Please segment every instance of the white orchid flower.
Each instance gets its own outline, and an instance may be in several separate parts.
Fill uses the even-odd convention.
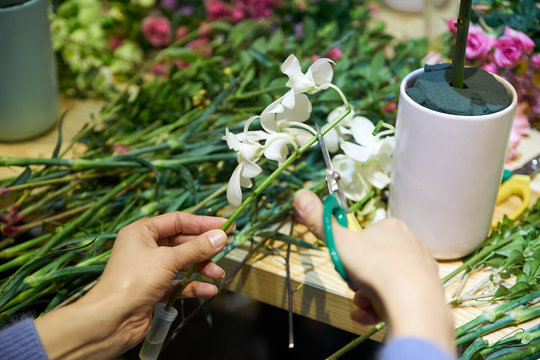
[[[295,94],[306,93],[313,94],[330,86],[332,86],[331,82],[333,75],[333,69],[331,64],[335,64],[331,59],[325,58],[318,59],[310,66],[305,74],[302,72],[300,64],[297,58],[291,54],[284,62],[281,67],[281,71],[289,77],[286,86],[292,89],[283,96],[283,102],[284,106],[291,108],[295,107]]]
[[[308,98],[305,94],[297,94],[293,96],[295,100],[293,107],[288,107],[283,104],[284,97],[281,97],[265,108],[260,116],[262,128],[269,132],[280,132],[292,124],[298,123],[302,123],[310,117],[312,109],[312,106]]]
[[[230,132],[227,127],[226,133],[223,139],[227,141],[227,145],[233,150],[238,152],[237,157],[238,164],[233,173],[229,181],[227,189],[227,198],[230,204],[234,206],[240,206],[242,199],[242,192],[241,187],[251,188],[252,184],[251,179],[259,175],[262,171],[261,167],[255,163],[260,159],[264,150],[263,146],[252,138],[246,132],[237,135]],[[250,135],[256,136],[254,133]]]
[[[355,110],[351,109],[350,113],[335,127],[329,130],[324,136],[324,140],[330,153],[338,152],[339,148],[340,142],[347,140],[349,136],[352,136],[352,131],[350,128],[354,115],[354,111]],[[327,122],[330,123],[340,116],[345,110],[345,106],[340,106],[332,111],[327,117]]]

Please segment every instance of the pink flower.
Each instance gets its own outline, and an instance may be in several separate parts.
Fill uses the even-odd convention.
[[[448,29],[452,34],[456,34],[457,33],[456,22],[457,24],[457,19],[455,18],[449,18],[451,19],[447,20],[446,25]]]
[[[159,62],[153,64],[150,69],[151,72],[159,76],[168,76],[169,74],[169,69],[170,63],[168,62]],[[118,145],[115,145],[114,149],[116,153],[116,146]]]
[[[493,38],[489,37],[485,34],[480,26],[476,25],[471,25],[469,29],[468,40],[467,38],[466,57],[469,59],[484,59],[487,55],[491,49],[493,42]]]
[[[181,69],[184,68],[186,68],[190,66],[190,64],[189,63],[182,60],[176,60],[175,63],[176,66]]]
[[[179,40],[183,38],[187,35],[188,31],[187,27],[185,26],[181,26],[177,28],[176,33],[176,40]]]
[[[242,13],[245,17],[249,17],[255,19],[261,19],[269,17],[273,14],[273,8],[281,5],[281,0],[234,0],[234,8]],[[233,18],[234,16],[234,9],[233,11]]]
[[[211,26],[208,22],[204,22],[204,21],[200,23],[198,30],[199,37],[207,37],[211,34],[212,30],[212,28]]]
[[[511,69],[518,65],[523,59],[524,55],[522,44],[520,40],[516,38],[506,35],[502,35],[495,43],[494,60],[498,67],[507,68]]]
[[[312,59],[312,63],[313,63],[320,59],[320,56],[316,55],[313,55]]]
[[[426,55],[422,60],[422,63],[430,65],[438,64],[442,62],[443,59],[441,54],[437,52],[433,51],[429,51]]]
[[[124,38],[116,36],[112,36],[108,38],[108,47],[112,50],[114,50],[122,45],[124,41]]]
[[[483,64],[480,68],[486,71],[494,74],[498,74],[498,70],[497,66],[493,63],[485,63],[487,64]]]
[[[507,26],[505,29],[504,35],[507,36],[518,39],[520,42],[525,52],[530,55],[533,51],[535,45],[533,41],[524,33],[513,29]]]
[[[379,12],[379,8],[374,4],[369,4],[368,7],[370,11],[371,16],[374,16],[378,14]]]
[[[209,40],[205,38],[200,38],[195,40],[194,40],[187,44],[186,43],[186,48],[192,49],[193,52],[201,54],[205,56],[209,56],[211,55],[211,51],[210,44]]]
[[[234,8],[232,11],[232,18],[234,22],[237,22],[243,20],[245,17],[246,19],[246,14],[240,9],[238,8]]]
[[[119,143],[113,145],[113,153],[116,154],[123,154],[131,151],[132,149],[128,147],[123,144]]]
[[[230,6],[222,1],[218,0],[209,0],[206,4],[206,10],[207,16],[209,20],[215,20],[231,16],[231,11]]]
[[[327,57],[333,60],[338,60],[342,57],[343,53],[339,48],[339,47],[336,46],[327,51],[326,56]]]
[[[142,31],[147,40],[154,46],[158,47],[168,45],[171,41],[171,26],[169,21],[166,17],[156,16],[150,16],[147,17],[142,20]]]
[[[531,62],[534,68],[540,68],[540,53],[538,54],[534,54],[531,58]]]
[[[390,102],[382,108],[382,111],[386,113],[393,113],[397,108],[397,103],[395,102]]]

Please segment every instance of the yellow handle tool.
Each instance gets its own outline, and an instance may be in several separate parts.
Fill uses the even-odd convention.
[[[531,191],[530,186],[531,178],[529,175],[515,174],[504,182],[499,189],[496,203],[500,204],[511,196],[516,195],[522,199],[520,206],[512,213],[507,216],[512,220],[516,220],[526,210],[530,203],[531,197]],[[497,225],[497,221],[493,221],[491,226],[495,228]]]

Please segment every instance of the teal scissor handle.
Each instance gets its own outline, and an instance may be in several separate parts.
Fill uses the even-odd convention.
[[[323,220],[324,231],[326,243],[336,270],[346,282],[349,282],[348,277],[343,264],[336,249],[332,228],[332,216],[335,217],[339,225],[347,228],[347,220],[345,212],[338,202],[335,193],[331,193],[324,201]]]
[[[502,182],[504,182],[509,179],[509,178],[513,176],[513,172],[509,170],[505,169],[504,170],[502,180]]]

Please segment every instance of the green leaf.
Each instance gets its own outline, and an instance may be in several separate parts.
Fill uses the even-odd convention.
[[[496,291],[494,295],[494,298],[499,298],[504,297],[510,294],[510,290],[503,285],[500,285]]]
[[[56,145],[53,151],[52,158],[58,158],[62,143],[62,134],[63,122],[65,117],[69,110],[70,109],[68,109],[64,111],[60,117],[58,127],[58,137]]]
[[[256,233],[256,235],[265,238],[269,238],[285,242],[286,243],[294,245],[301,247],[313,249],[318,250],[322,249],[317,246],[312,244],[295,237],[291,236],[275,231],[263,231]]]

